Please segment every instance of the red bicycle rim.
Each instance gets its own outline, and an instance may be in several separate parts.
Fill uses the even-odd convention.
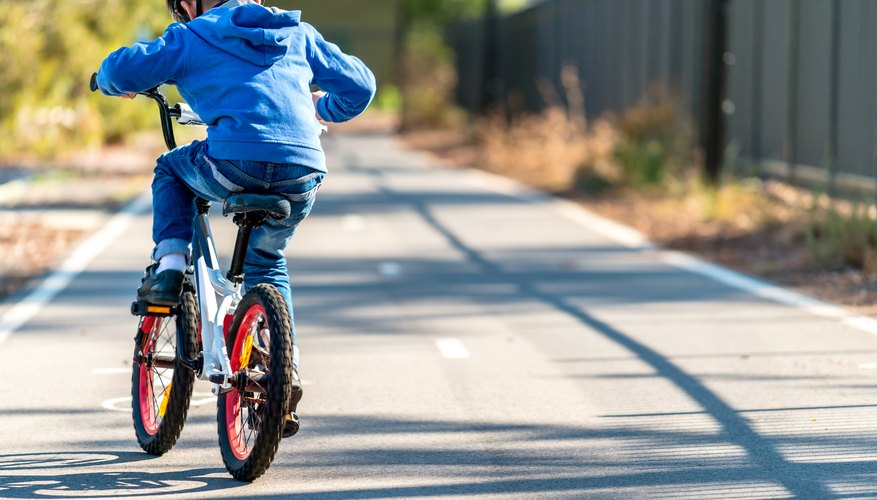
[[[139,377],[139,401],[141,421],[146,433],[153,436],[158,430],[159,424],[157,419],[154,398],[153,382],[154,372],[146,363],[141,363],[139,367],[140,372]],[[145,317],[142,327],[144,337],[144,341],[142,349],[143,354],[148,354],[154,347],[157,334],[157,329],[161,327],[161,320],[154,317]]]
[[[250,453],[250,441],[254,441],[254,432],[245,436],[246,428],[242,414],[241,401],[241,392],[236,390],[226,394],[225,410],[226,414],[226,430],[230,447],[235,457],[239,460],[246,460]],[[253,321],[266,317],[265,309],[260,305],[256,304],[248,309],[235,336],[235,341],[230,358],[232,372],[236,374],[241,368],[240,358]]]

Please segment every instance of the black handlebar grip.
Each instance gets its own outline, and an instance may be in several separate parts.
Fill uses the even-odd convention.
[[[91,77],[90,84],[90,89],[92,92],[96,92],[99,88],[98,89],[97,78],[97,73],[93,73]]]

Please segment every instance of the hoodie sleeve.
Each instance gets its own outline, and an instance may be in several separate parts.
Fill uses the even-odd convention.
[[[374,98],[376,90],[376,81],[374,75],[362,61],[355,57],[345,54],[334,44],[327,42],[317,30],[306,23],[301,24],[309,31],[307,53],[309,63],[314,75],[313,83],[328,93],[317,103],[317,111],[324,120],[331,122],[342,122],[350,120],[363,112]]]
[[[175,24],[169,27],[163,36],[152,42],[137,43],[130,47],[123,47],[110,54],[103,62],[98,73],[97,83],[102,93],[113,96],[134,92],[141,92],[180,77],[184,71],[186,45],[183,40],[183,25]]]

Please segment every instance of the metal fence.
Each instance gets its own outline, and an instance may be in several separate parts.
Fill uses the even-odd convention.
[[[724,0],[727,16],[724,95],[722,104],[726,146],[738,165],[824,185],[874,190],[877,182],[877,0]],[[472,111],[482,108],[486,75],[496,74],[495,89],[508,108],[537,111],[554,98],[546,88],[561,89],[560,74],[565,64],[579,68],[589,118],[610,111],[620,112],[638,103],[654,83],[672,89],[682,98],[682,106],[696,121],[703,113],[707,0],[548,0],[534,8],[500,19],[495,34],[495,59],[487,61],[485,29],[476,24],[458,26],[452,33],[460,78],[458,101]]]

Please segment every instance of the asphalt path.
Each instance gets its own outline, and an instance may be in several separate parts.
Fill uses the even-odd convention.
[[[128,497],[221,498],[577,497],[606,498],[816,498],[877,496],[877,337],[840,321],[774,302],[672,264],[652,249],[633,249],[614,240],[591,217],[571,217],[568,207],[474,172],[438,166],[425,155],[403,151],[391,137],[339,136],[325,140],[332,170],[314,210],[289,247],[305,385],[300,435],[284,441],[269,472],[253,485],[236,482],[225,473],[217,445],[216,404],[207,384],[199,381],[186,426],[174,450],[159,459],[142,454],[134,438],[129,407],[130,358],[136,322],[127,312],[150,248],[150,214],[141,212],[69,285],[0,345],[0,498]],[[217,216],[213,225],[222,250],[230,253],[235,226]]]

